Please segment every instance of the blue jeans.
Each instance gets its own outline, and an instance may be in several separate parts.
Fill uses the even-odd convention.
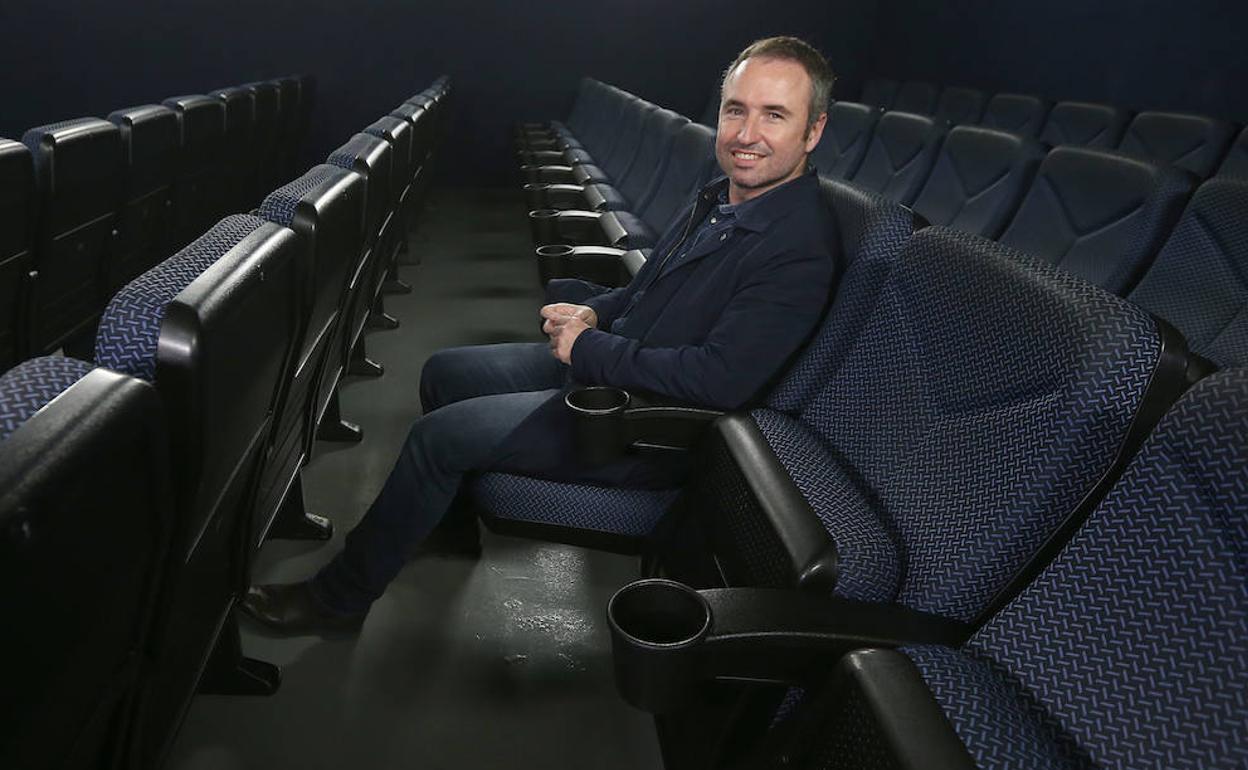
[[[564,385],[568,368],[556,359],[545,343],[514,343],[445,349],[432,356],[421,371],[421,396],[424,415],[414,423],[385,485],[361,521],[347,534],[343,550],[311,580],[312,595],[329,610],[346,614],[364,613],[403,567],[410,549],[429,535],[448,510],[466,473],[485,469],[503,440],[531,413]]]

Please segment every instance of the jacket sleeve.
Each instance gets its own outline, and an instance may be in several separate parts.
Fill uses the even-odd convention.
[[[749,403],[779,372],[784,364],[809,337],[828,305],[834,265],[827,251],[792,248],[758,261],[743,273],[747,276],[724,308],[703,343],[663,348],[642,346],[639,341],[597,330],[586,330],[576,339],[571,356],[573,378],[580,382],[646,390],[683,401],[720,409],[737,409]]]
[[[583,303],[595,310],[598,320],[598,329],[608,329],[613,321],[619,315],[627,301],[628,287],[618,287],[590,298]]]

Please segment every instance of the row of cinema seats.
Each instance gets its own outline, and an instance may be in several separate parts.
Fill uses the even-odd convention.
[[[315,80],[306,76],[292,76],[217,90],[210,94],[171,97],[160,104],[118,109],[105,120],[92,117],[59,122],[26,130],[21,142],[0,139],[0,372],[28,357],[48,354],[62,348],[88,359],[98,317],[111,296],[127,282],[187,244],[224,215],[252,210],[267,192],[295,175],[297,158],[311,118]]]
[[[421,203],[448,109],[449,80],[444,78],[348,140],[323,163],[265,196],[255,213],[230,215],[122,287],[104,310],[94,344],[94,364],[61,355],[31,358],[0,376],[0,568],[6,587],[10,656],[19,661],[5,683],[7,709],[0,732],[0,765],[27,768],[160,767],[194,693],[270,694],[281,682],[277,667],[243,656],[233,605],[247,585],[252,557],[266,536],[325,538],[329,523],[304,513],[300,474],[317,438],[359,439],[337,415],[337,383],[344,372],[380,374],[361,352],[368,318],[382,318],[381,293]]]
[[[679,490],[623,490],[486,472],[469,488],[486,524],[497,531],[643,555],[648,578],[620,589],[608,606],[618,689],[630,703],[655,714],[666,767],[1239,767],[1248,757],[1243,693],[1248,691],[1248,475],[1248,370],[1248,289],[1248,181],[1221,177],[1204,182],[1171,228],[1192,184],[1178,171],[1130,159],[1118,168],[1143,176],[1173,200],[1169,221],[1129,196],[1115,220],[1134,229],[1119,240],[1087,235],[1088,258],[1133,245],[1161,219],[1161,256],[1126,299],[1006,243],[927,222],[893,198],[842,180],[823,178],[824,197],[839,227],[831,251],[844,267],[822,327],[758,408],[729,415],[636,392],[601,432],[608,445],[586,453],[696,451],[693,481]],[[553,147],[573,162],[599,107],[564,124],[521,127],[522,147]],[[1091,174],[1081,198],[1062,198],[1055,183],[1042,182],[1051,201],[1097,204],[1117,183]]]
[[[839,101],[830,107],[828,126],[811,157],[822,175],[907,205],[926,222],[988,237],[1129,299],[1177,326],[1199,352],[1223,365],[1248,363],[1248,333],[1240,313],[1248,293],[1243,266],[1248,263],[1248,245],[1238,233],[1238,221],[1248,213],[1248,180],[1224,173],[1200,183],[1188,170],[1151,162],[1115,151],[1065,145],[1050,149],[1024,136],[976,126],[957,126],[942,137],[929,119],[905,113],[879,112],[860,104]],[[640,175],[654,179],[645,194],[660,199],[653,186],[669,183],[662,171],[676,162],[645,157],[646,142],[668,147],[667,158],[676,158],[674,131],[686,131],[680,117],[654,120],[663,111],[588,78],[565,128],[561,123],[546,139],[537,128],[522,134],[521,142],[564,146],[564,150],[525,151],[524,160],[549,160],[556,154],[572,166],[526,167],[529,176],[559,175],[582,179],[611,175],[626,192]],[[532,222],[554,221],[555,228],[534,228],[542,279],[571,278],[607,285],[623,284],[644,264],[646,244],[614,225],[632,215],[614,210],[618,197],[611,186],[592,182],[584,186],[531,183],[526,185],[530,206],[583,207],[589,211],[539,209],[529,214]],[[547,283],[552,298],[573,300],[597,289],[577,282]],[[654,139],[630,126],[639,114],[653,122]],[[594,99],[619,101],[623,115],[616,119]],[[704,164],[696,186],[715,168],[703,145]],[[672,196],[674,210],[690,197],[687,186]],[[586,222],[600,223],[598,233],[581,227]]]

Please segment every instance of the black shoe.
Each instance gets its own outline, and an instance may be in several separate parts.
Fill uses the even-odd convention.
[[[249,587],[240,607],[245,614],[271,629],[288,634],[312,634],[326,632],[344,632],[358,630],[363,623],[366,613],[344,615],[335,613],[323,607],[313,596],[307,582],[290,584],[257,585]]]

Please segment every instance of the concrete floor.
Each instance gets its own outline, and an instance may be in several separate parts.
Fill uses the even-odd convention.
[[[411,562],[372,609],[359,636],[275,638],[244,620],[243,639],[246,654],[282,665],[283,688],[272,698],[197,696],[167,763],[174,770],[230,770],[242,768],[520,768],[660,768],[661,763],[650,717],[623,704],[614,690],[605,607],[610,594],[637,575],[637,560],[562,546],[487,535],[481,560],[424,557]],[[446,346],[541,339],[536,312],[541,302],[520,195],[510,190],[438,190],[410,243],[424,263],[401,270],[415,292],[387,298],[387,310],[403,322],[399,330],[369,334],[368,354],[387,368],[381,379],[347,379],[342,390],[343,416],[363,426],[366,439],[355,447],[322,443],[304,475],[309,509],[332,517],[338,528],[330,544],[271,541],[262,549],[253,577],[258,582],[283,582],[307,577],[336,552],[346,531],[361,517],[385,478],[412,421],[419,417],[418,377],[427,355]]]

